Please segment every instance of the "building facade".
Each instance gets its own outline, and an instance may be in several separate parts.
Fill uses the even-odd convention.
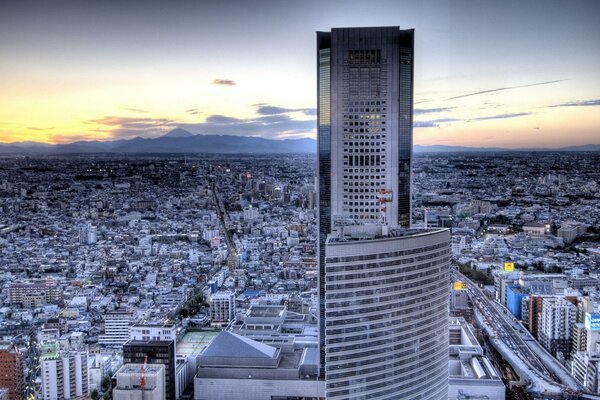
[[[223,323],[227,323],[233,319],[235,315],[235,293],[228,291],[218,292],[211,296],[210,303],[210,316],[212,322]]]
[[[10,343],[0,343],[0,388],[6,388],[8,391],[8,399],[13,400],[20,400],[24,398],[24,364],[23,355],[16,346]]]
[[[99,344],[109,347],[120,347],[129,339],[131,324],[131,320],[132,316],[130,312],[126,311],[111,311],[106,314],[104,319],[105,327],[105,333],[99,336]]]
[[[176,371],[175,344],[175,340],[129,340],[123,346],[123,362],[126,364],[142,364],[146,361],[149,364],[160,364],[165,366],[165,400],[176,400]]]
[[[391,230],[388,236],[376,231],[368,240],[363,230],[356,239],[345,233],[343,237],[331,235],[326,245],[326,281],[325,374],[327,399],[448,399],[448,337],[449,267],[451,248],[450,233],[446,230],[402,230]]]
[[[319,341],[320,377],[326,381],[326,398],[331,399],[446,399],[448,395],[448,292],[451,240],[448,230],[411,230],[411,197],[414,30],[401,30],[397,27],[343,28],[317,33],[318,157],[318,183]]]
[[[555,357],[560,353],[566,358],[570,357],[571,351],[571,333],[576,317],[576,308],[574,305],[563,298],[551,297],[545,297],[543,301],[538,333],[539,341],[545,349]]]
[[[125,364],[119,369],[115,375],[116,379],[116,386],[113,390],[113,400],[131,400],[135,399],[154,400],[166,400],[165,383],[165,370],[164,365],[154,364]],[[140,385],[140,376],[144,373],[145,383],[143,394]]]
[[[321,369],[324,374],[325,344],[325,241],[335,225],[353,221],[386,223],[393,227],[409,227],[411,216],[411,180],[414,30],[401,30],[397,27],[345,28],[333,29],[329,32],[317,32],[317,84],[318,106],[317,116],[318,136],[317,166],[319,239],[318,244],[319,266],[319,324]]]
[[[49,400],[86,398],[89,394],[88,375],[88,352],[77,350],[61,350],[57,343],[51,343],[43,346],[42,350],[41,365],[42,385],[41,392],[44,400]]]

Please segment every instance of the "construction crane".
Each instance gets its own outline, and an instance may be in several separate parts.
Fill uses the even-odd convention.
[[[147,360],[148,358],[147,353],[144,357],[144,362],[141,368],[140,369],[140,374],[139,381],[141,393],[141,399],[144,400],[145,396],[145,392],[146,378],[145,374],[146,370]]]

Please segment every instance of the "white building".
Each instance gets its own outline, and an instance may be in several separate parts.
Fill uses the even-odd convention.
[[[259,217],[259,210],[256,208],[251,206],[251,205],[243,209],[243,219],[246,221],[254,221],[258,219]]]
[[[450,348],[449,353],[449,387],[448,400],[467,399],[482,399],[505,400],[505,386],[500,375],[488,358],[484,355],[484,351],[464,318],[451,317],[449,323]]]
[[[174,340],[176,343],[176,336],[177,330],[175,325],[159,323],[142,323],[133,325],[130,329],[129,339],[137,341],[146,341],[150,340],[155,341],[167,341]]]
[[[556,357],[559,352],[566,358],[570,357],[571,349],[571,332],[576,319],[577,308],[571,303],[563,298],[557,297],[543,297],[541,316],[538,327],[538,335],[539,341],[546,350]]]
[[[222,292],[220,291],[211,296],[210,303],[210,317],[212,322],[223,322],[227,323],[233,319],[235,315],[235,293],[228,291]]]
[[[44,400],[66,400],[78,398],[87,397],[89,393],[88,376],[88,352],[80,350],[67,350],[61,351],[57,343],[49,343],[42,347],[41,365],[42,385],[41,389]]]
[[[116,386],[113,390],[113,400],[136,400],[140,399],[149,400],[166,400],[165,377],[165,369],[164,365],[158,364],[147,364],[144,368],[144,364],[125,364],[116,372]],[[143,372],[145,379],[145,388],[143,394],[140,385],[140,377]]]
[[[106,314],[104,319],[105,323],[105,332],[103,335],[99,335],[99,344],[109,347],[121,347],[129,338],[132,314],[127,311],[111,311]]]

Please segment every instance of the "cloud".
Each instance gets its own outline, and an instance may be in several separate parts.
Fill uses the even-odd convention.
[[[316,122],[314,119],[300,120],[293,119],[287,115],[283,114],[267,115],[254,118],[241,119],[217,114],[207,116],[205,122],[192,124],[179,124],[178,127],[185,129],[195,134],[237,135],[240,136],[259,136],[267,138],[280,138],[303,137],[310,136],[314,134],[316,127]]]
[[[455,96],[449,98],[446,100],[450,100],[468,97],[492,93],[516,89],[536,86],[545,85],[562,82],[569,79],[560,79],[562,80],[557,80],[542,82],[535,83],[523,85],[503,87],[499,88],[489,89],[471,93]]]
[[[236,85],[236,82],[234,80],[224,79],[215,79],[210,83],[214,85],[228,86],[232,86]]]
[[[530,115],[532,114],[528,112],[522,112],[520,113],[513,113],[501,114],[497,115],[480,117],[472,118],[468,121],[480,121],[487,120],[502,119],[515,118]]]
[[[439,125],[440,124],[454,122],[459,122],[463,121],[462,119],[450,118],[439,118],[441,119],[437,119],[425,121],[416,121],[412,124],[414,128],[419,128],[438,127]]]
[[[272,115],[290,113],[300,112],[306,115],[316,115],[316,108],[287,108],[275,106],[270,105],[266,103],[258,103],[253,105],[253,106],[257,107],[256,113],[262,115]]]
[[[190,109],[185,110],[185,112],[194,115],[198,115],[203,114],[203,112],[198,110],[199,109],[192,108]]]
[[[600,106],[600,99],[593,99],[591,100],[581,100],[562,103],[548,106],[549,107],[570,107],[591,106]]]
[[[141,109],[137,108],[121,107],[124,110],[129,111],[135,113],[148,113],[148,111],[146,110]]]
[[[532,114],[524,111],[520,113],[513,113],[501,114],[489,116],[477,117],[468,119],[454,118],[443,118],[431,120],[420,121],[416,121],[412,124],[414,128],[424,128],[437,127],[441,124],[455,122],[464,122],[479,121],[501,119],[515,118]]]
[[[98,125],[108,127],[95,129],[96,132],[104,132],[109,134],[111,138],[129,138],[138,136],[149,137],[154,137],[159,136],[176,127],[177,121],[166,118],[144,118],[116,116],[105,116],[99,119],[87,120],[85,123]]]
[[[457,107],[440,107],[440,108],[420,109],[414,109],[413,112],[414,115],[419,115],[431,113],[438,113],[442,112],[449,111],[456,108]]]
[[[55,127],[28,127],[25,129],[36,131],[42,131],[55,129]]]

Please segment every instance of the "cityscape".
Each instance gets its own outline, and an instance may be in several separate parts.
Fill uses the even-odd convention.
[[[595,1],[575,1],[587,13],[575,15],[567,2],[524,4],[485,4],[480,8],[439,0],[422,8],[410,2],[375,1],[372,10],[389,10],[389,16],[360,15],[365,6],[337,1],[296,3],[261,1],[252,7],[242,2],[175,2],[171,11],[157,0],[141,10],[130,4],[73,3],[10,5],[0,20],[0,49],[13,56],[0,64],[0,276],[0,400],[392,400],[600,400],[600,105],[598,76],[589,69],[600,57],[587,33],[600,33],[594,14],[600,9]],[[443,67],[426,62],[440,56],[432,21],[444,28],[449,20],[482,26],[470,46],[507,40],[490,34],[501,22],[486,20],[491,13],[510,21],[541,14],[542,22],[580,22],[562,36],[587,36],[570,54],[578,63],[568,75],[556,75],[561,60],[519,82],[512,73],[493,70],[497,55],[464,65],[467,78],[434,79]],[[155,60],[137,74],[125,73],[149,47],[174,46],[183,29],[197,34],[225,32],[213,19],[241,27],[204,46],[225,61],[227,44],[237,42],[238,62],[220,64],[216,76],[210,56],[200,62],[179,54],[181,74],[173,76],[169,90],[159,82],[168,63]],[[281,59],[261,58],[262,34],[282,30],[272,43],[296,45],[312,73],[285,64],[297,56],[282,47]],[[41,42],[58,50],[53,62],[41,47],[38,55],[46,67],[22,64]],[[157,20],[187,22],[193,14],[205,24],[145,31]],[[524,44],[553,34],[538,21],[521,36]],[[102,52],[106,43],[112,45],[97,70],[85,58],[92,43]],[[209,84],[197,84],[198,98],[175,82],[191,83],[190,68]],[[161,34],[134,50],[126,43],[141,32]],[[348,4],[348,16],[320,19],[318,11],[339,9]],[[514,67],[518,75],[550,55],[540,47],[536,61]],[[455,38],[468,33],[463,25],[444,32],[440,37]],[[270,63],[271,81],[253,69]],[[127,96],[133,81],[150,85]],[[30,25],[40,15],[51,25]],[[112,34],[132,32],[119,43]],[[119,63],[115,52],[132,52]],[[480,71],[491,74],[481,87]],[[30,71],[31,85],[19,74]],[[277,68],[288,71],[282,81]],[[119,24],[128,15],[131,26]],[[1,39],[3,31],[16,40]]]

